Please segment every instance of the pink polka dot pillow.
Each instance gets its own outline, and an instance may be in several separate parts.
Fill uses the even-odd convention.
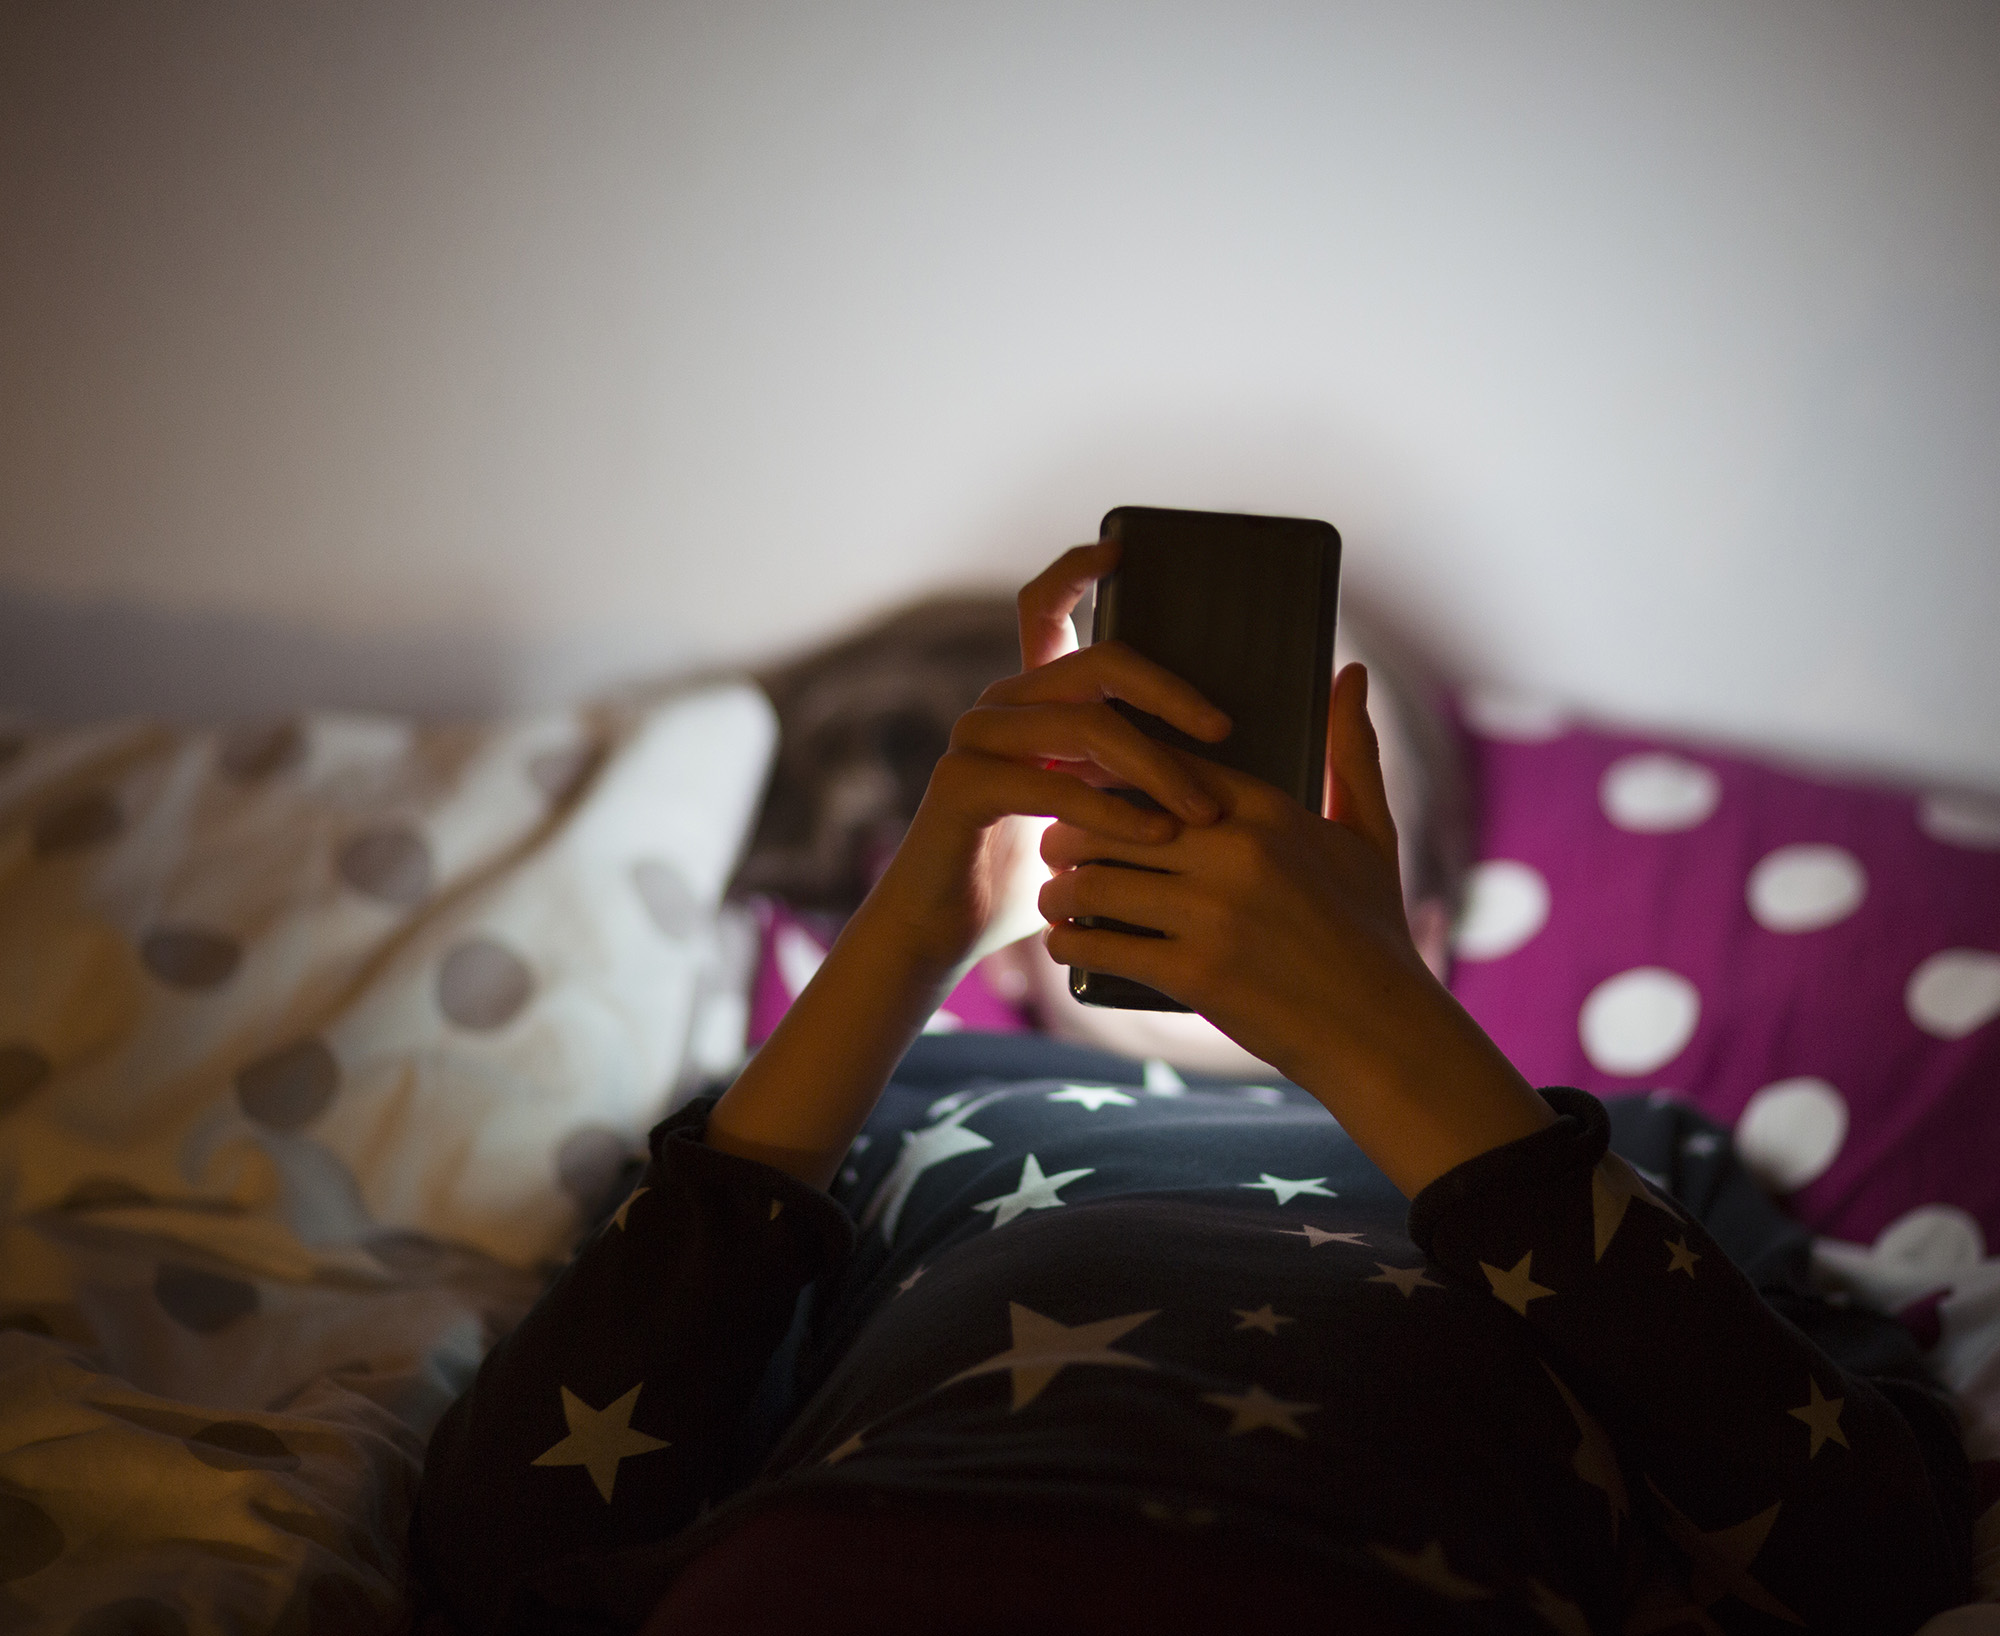
[[[1474,699],[1466,713],[1482,810],[1477,865],[1456,937],[1455,993],[1531,1079],[1612,1093],[1664,1087],[1733,1127],[1744,1159],[1812,1227],[1844,1239],[1873,1243],[1888,1229],[1957,1238],[1972,1258],[2000,1242],[2000,801],[1814,777],[1711,749],[1571,725],[1541,713]]]

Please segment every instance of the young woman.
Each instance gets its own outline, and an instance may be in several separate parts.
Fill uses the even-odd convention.
[[[1212,742],[1231,724],[1181,682],[1113,644],[1065,653],[1069,610],[1115,559],[1105,544],[1071,551],[1020,594],[1021,669],[961,718],[900,847],[781,1026],[725,1093],[662,1124],[640,1183],[487,1365],[435,1435],[413,1536],[422,1593],[446,1625],[469,1631],[1205,1631],[1284,1618],[1338,1631],[1907,1631],[1964,1595],[1970,1503],[1950,1412],[1923,1388],[1901,1332],[1805,1293],[1804,1242],[1730,1164],[1726,1140],[1682,1110],[1531,1088],[1443,988],[1411,937],[1362,668],[1341,671],[1331,713],[1329,817],[1143,737],[1105,703],[1120,697]],[[917,1035],[992,913],[1020,816],[1049,816],[1041,906],[1052,960],[1135,977],[1180,999],[1283,1082],[1275,1088],[1148,1083],[1136,1063],[1057,1040]],[[1156,940],[1079,927],[1091,914],[1162,929]],[[1167,810],[1141,814],[1101,786],[1138,785]]]

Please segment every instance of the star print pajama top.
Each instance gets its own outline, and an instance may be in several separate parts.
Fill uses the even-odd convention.
[[[419,1600],[444,1628],[467,1632],[636,1630],[699,1553],[773,1507],[903,1508],[1167,1533],[1193,1552],[1274,1551],[1427,1631],[1598,1633],[1659,1630],[1905,1633],[1967,1593],[1971,1496],[1949,1406],[1924,1384],[1913,1346],[1893,1322],[1814,1298],[1804,1279],[1808,1241],[1742,1175],[1717,1129],[1675,1103],[1547,1090],[1555,1125],[1452,1170],[1407,1204],[1319,1105],[1294,1088],[1186,1085],[1122,1059],[1036,1037],[960,1035],[918,1041],[828,1195],[700,1141],[709,1103],[693,1104],[655,1130],[643,1173],[438,1427],[413,1531]]]

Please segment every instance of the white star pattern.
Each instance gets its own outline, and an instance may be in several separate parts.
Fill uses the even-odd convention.
[[[1066,1202],[1058,1196],[1060,1189],[1094,1172],[1094,1167],[1079,1168],[1047,1176],[1042,1173],[1037,1157],[1032,1153],[1026,1156],[1019,1182],[1014,1192],[976,1203],[974,1210],[995,1212],[995,1229],[1006,1225],[1027,1211],[1060,1207]]]
[[[1594,1170],[1592,1178],[1595,1259],[1600,1260],[1625,1217],[1630,1204],[1635,1199],[1679,1220],[1679,1212],[1656,1192],[1633,1166],[1616,1154],[1607,1152]]]
[[[1232,1436],[1262,1429],[1272,1429],[1300,1439],[1306,1438],[1306,1432],[1298,1423],[1298,1416],[1318,1412],[1319,1404],[1281,1401],[1260,1386],[1252,1384],[1244,1394],[1209,1393],[1203,1395],[1203,1401],[1230,1411],[1232,1418],[1227,1431]]]
[[[1573,1601],[1552,1590],[1537,1579],[1531,1577],[1527,1582],[1532,1598],[1532,1609],[1560,1636],[1592,1636],[1588,1621],[1580,1607]]]
[[[1482,1261],[1478,1264],[1488,1280],[1494,1295],[1524,1317],[1530,1301],[1551,1296],[1556,1292],[1534,1282],[1531,1275],[1532,1252],[1527,1252],[1512,1268],[1504,1270]]]
[[[1825,1398],[1815,1378],[1809,1376],[1810,1399],[1807,1405],[1791,1409],[1786,1413],[1807,1425],[1812,1435],[1808,1459],[1815,1457],[1825,1442],[1832,1441],[1844,1447],[1851,1447],[1839,1424],[1845,1398]]]
[[[1182,1076],[1165,1060],[1157,1057],[1146,1059],[1143,1068],[1143,1087],[1151,1095],[1167,1097],[1178,1097],[1186,1094],[1186,1083]]]
[[[913,1188],[927,1170],[950,1159],[992,1147],[992,1141],[964,1127],[964,1121],[1001,1096],[998,1092],[953,1108],[946,1118],[920,1132],[906,1132],[896,1162],[875,1193],[860,1221],[864,1231],[879,1224],[885,1242],[893,1242],[900,1214]],[[938,1107],[955,1099],[943,1099]]]
[[[1094,1113],[1108,1105],[1126,1107],[1137,1105],[1137,1099],[1128,1093],[1112,1087],[1098,1086],[1066,1085],[1062,1090],[1048,1094],[1046,1099],[1052,1102],[1078,1104]]]
[[[1110,1350],[1110,1343],[1157,1315],[1157,1309],[1068,1327],[1012,1301],[1009,1305],[1012,1346],[1006,1351],[950,1378],[945,1385],[1004,1370],[1011,1375],[1012,1409],[1016,1412],[1031,1402],[1066,1368],[1085,1364],[1147,1369],[1155,1367],[1145,1359]]]
[[[1705,1532],[1679,1511],[1649,1477],[1646,1482],[1665,1513],[1664,1532],[1690,1559],[1688,1593],[1702,1610],[1731,1595],[1758,1611],[1796,1625],[1805,1623],[1750,1574],[1749,1567],[1759,1554],[1781,1508],[1777,1503],[1739,1524]]]
[[[639,1186],[631,1192],[612,1214],[610,1221],[622,1230],[626,1229],[628,1213],[639,1198],[651,1190],[645,1186]]]
[[[1465,1601],[1490,1598],[1493,1594],[1491,1590],[1458,1574],[1450,1565],[1441,1542],[1433,1537],[1419,1552],[1409,1552],[1378,1542],[1369,1544],[1370,1553],[1406,1577],[1452,1600]]]
[[[1306,1239],[1310,1247],[1316,1248],[1326,1243],[1332,1242],[1355,1246],[1365,1246],[1367,1241],[1362,1234],[1349,1232],[1330,1232],[1307,1224],[1298,1229],[1273,1229],[1283,1236],[1298,1236]]]
[[[565,1386],[558,1389],[569,1434],[530,1463],[539,1466],[584,1465],[605,1504],[610,1503],[621,1460],[671,1446],[668,1442],[632,1429],[629,1422],[644,1383],[639,1383],[602,1410],[593,1409]]]
[[[1278,1334],[1279,1326],[1296,1321],[1293,1317],[1277,1314],[1267,1302],[1257,1310],[1232,1309],[1235,1316],[1241,1321],[1235,1326],[1237,1330],[1257,1329],[1273,1336]]]
[[[1240,1184],[1244,1188],[1270,1191],[1279,1205],[1289,1203],[1292,1198],[1302,1195],[1331,1199],[1337,1197],[1336,1193],[1328,1190],[1322,1185],[1327,1178],[1323,1177],[1304,1180],[1288,1180],[1277,1178],[1267,1173],[1260,1173],[1259,1182]]]
[[[1396,1267],[1377,1262],[1379,1274],[1363,1281],[1388,1284],[1396,1288],[1405,1299],[1412,1297],[1415,1289],[1421,1286],[1440,1290],[1443,1286],[1426,1277],[1424,1266]]]
[[[1562,1380],[1544,1363],[1542,1367],[1569,1410],[1579,1430],[1580,1440],[1571,1460],[1571,1468],[1581,1482],[1601,1489],[1609,1508],[1612,1537],[1616,1541],[1622,1523],[1630,1510],[1629,1494],[1615,1448],[1601,1424],[1590,1414]]]

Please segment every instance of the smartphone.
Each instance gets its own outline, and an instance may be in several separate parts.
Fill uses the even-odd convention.
[[[1104,516],[1100,537],[1120,542],[1119,566],[1097,585],[1091,640],[1119,640],[1190,683],[1231,717],[1232,731],[1220,744],[1204,744],[1120,700],[1112,705],[1151,737],[1274,784],[1314,812],[1322,812],[1341,543],[1338,532],[1324,521],[1121,506]],[[1085,1004],[1183,1013],[1189,1008],[1144,984],[1119,976],[1071,967],[1070,993]],[[1164,935],[1152,929],[1094,916],[1078,924],[1142,936]],[[1142,791],[1115,791],[1140,806],[1158,810]]]

